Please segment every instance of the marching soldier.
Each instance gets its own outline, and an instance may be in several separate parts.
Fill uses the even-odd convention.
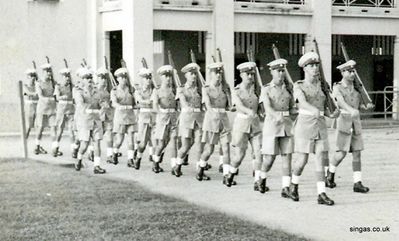
[[[113,149],[113,158],[109,162],[117,166],[118,162],[118,157],[119,149],[123,142],[125,134],[127,135],[127,143],[128,147],[127,154],[128,161],[127,162],[128,165],[133,165],[134,153],[134,133],[136,130],[136,125],[137,123],[136,116],[133,109],[135,100],[134,99],[134,90],[129,81],[128,74],[128,70],[125,68],[120,68],[115,71],[115,75],[119,84],[111,91],[111,100],[112,104],[115,109],[114,119],[113,126],[113,131],[115,134],[116,140],[115,138]]]
[[[353,192],[366,193],[370,190],[368,187],[363,186],[361,177],[361,152],[364,148],[363,144],[362,131],[359,109],[367,109],[361,102],[360,94],[354,87],[355,69],[356,61],[350,60],[336,68],[340,70],[342,76],[342,80],[334,85],[333,92],[342,114],[337,118],[336,143],[336,151],[333,159],[329,166],[329,169],[327,173],[326,186],[333,188],[336,186],[334,179],[336,168],[345,157],[348,152],[352,153],[353,160],[352,164],[354,185],[353,188]]]
[[[81,79],[81,74],[84,69],[85,71],[85,68],[79,68],[76,73],[76,74],[78,78],[73,82],[75,82],[72,89],[72,97],[75,103],[75,112],[73,118],[73,127],[74,135],[78,137],[79,137],[79,126],[82,121],[78,120],[84,113],[84,109],[79,107],[81,106],[76,104],[76,97],[80,95],[82,95],[81,94],[83,90],[83,82]],[[72,148],[72,154],[71,152],[72,158],[77,158],[77,157],[80,145],[80,141],[79,138],[76,138]]]
[[[268,177],[268,173],[271,169],[277,155],[281,155],[282,163],[282,171],[283,175],[282,180],[282,197],[289,198],[289,187],[291,180],[291,164],[292,154],[294,150],[292,130],[293,122],[289,116],[293,112],[294,104],[292,93],[289,92],[284,83],[285,73],[285,67],[288,62],[284,59],[276,59],[268,64],[272,78],[271,82],[262,91],[260,101],[264,106],[266,114],[263,127],[262,149],[263,161],[260,173],[255,170],[255,179],[259,179],[257,188],[262,194],[270,189],[266,185],[266,178]]]
[[[100,142],[103,137],[103,131],[101,117],[101,113],[108,103],[102,100],[99,91],[94,87],[91,70],[83,69],[80,72],[83,87],[82,91],[77,91],[75,97],[77,108],[81,111],[82,115],[76,120],[80,122],[79,125],[78,123],[80,144],[77,160],[75,164],[75,168],[78,172],[82,167],[82,159],[87,149],[90,139],[94,145],[94,174],[103,174],[107,171],[100,167],[101,159],[101,149]]]
[[[202,125],[204,114],[201,109],[202,105],[201,100],[202,98],[200,92],[197,73],[200,68],[197,63],[190,63],[183,67],[181,70],[184,74],[186,81],[185,85],[177,89],[176,99],[180,100],[181,110],[179,118],[179,128],[178,133],[182,143],[181,147],[178,151],[177,157],[174,163],[172,160],[172,174],[178,177],[182,175],[181,168],[184,158],[187,156],[190,149],[194,143],[200,143],[200,148],[199,153],[202,153],[203,145],[201,142],[202,134]]]
[[[67,126],[70,132],[71,144],[71,148],[73,151],[75,140],[75,135],[73,129],[73,118],[75,110],[74,108],[72,94],[72,84],[71,80],[70,69],[65,68],[60,70],[61,78],[59,82],[55,87],[54,93],[58,101],[56,111],[56,126],[57,130],[56,139],[53,143],[53,148],[52,153],[54,157],[61,156],[62,152],[59,149],[59,144],[65,127]]]
[[[25,73],[26,73],[27,78],[24,84],[25,107],[27,111],[28,127],[26,135],[28,137],[32,128],[35,126],[36,112],[38,100],[38,96],[36,92],[36,86],[38,79],[37,73],[35,69],[27,69]]]
[[[44,79],[39,81],[35,88],[39,98],[37,106],[37,112],[36,121],[37,131],[36,148],[34,151],[35,154],[47,154],[47,152],[40,144],[42,136],[43,131],[46,126],[50,127],[52,136],[53,136],[53,141],[55,141],[56,132],[55,123],[56,103],[54,95],[54,89],[52,75],[52,66],[47,63],[41,66],[44,74]]]
[[[203,130],[202,141],[205,145],[204,149],[197,164],[197,173],[196,177],[199,181],[211,179],[204,172],[207,166],[207,162],[212,154],[215,146],[219,142],[222,147],[223,153],[223,175],[225,176],[229,173],[230,165],[230,145],[231,137],[230,130],[231,130],[229,121],[226,110],[228,107],[228,96],[227,91],[223,89],[222,81],[223,67],[223,63],[219,62],[215,62],[207,66],[210,72],[210,82],[208,86],[204,86],[202,90],[202,102],[206,105],[206,110],[203,123]]]
[[[253,62],[246,62],[237,66],[237,68],[240,72],[240,76],[243,81],[235,87],[232,97],[233,97],[233,103],[237,110],[236,116],[234,120],[232,131],[232,144],[234,151],[234,157],[231,162],[229,173],[225,178],[226,186],[230,187],[241,163],[245,155],[248,148],[248,142],[251,144],[256,161],[256,169],[258,172],[261,161],[260,147],[261,143],[261,134],[260,119],[257,113],[259,102],[259,98],[255,92],[255,72],[256,64]]]
[[[153,137],[157,140],[155,152],[153,156],[153,166],[152,170],[156,173],[162,172],[163,170],[159,165],[162,161],[164,150],[170,141],[171,146],[170,147],[172,151],[172,157],[176,157],[177,152],[176,148],[177,144],[177,125],[177,115],[176,110],[177,106],[175,86],[173,80],[173,74],[174,68],[170,65],[165,65],[158,68],[157,72],[161,79],[161,83],[160,88],[154,90],[152,95],[153,107],[157,111],[155,132]]]
[[[294,149],[298,156],[298,160],[294,164],[290,188],[290,198],[295,201],[299,201],[298,186],[302,172],[308,160],[310,153],[316,153],[316,174],[317,180],[318,204],[333,205],[334,201],[329,198],[325,192],[325,188],[323,158],[327,155],[329,148],[327,129],[325,115],[335,118],[339,112],[327,113],[326,102],[326,96],[321,88],[319,64],[319,57],[317,53],[313,52],[308,52],[301,57],[298,62],[299,67],[303,68],[305,74],[305,78],[296,82],[294,86],[294,98],[297,104],[299,114],[296,121],[294,129],[294,137],[295,145]]]
[[[139,106],[138,117],[138,131],[137,140],[138,144],[137,149],[137,155],[132,166],[130,163],[130,167],[133,167],[138,170],[140,167],[141,160],[147,144],[149,145],[149,157],[151,162],[154,154],[152,139],[152,134],[155,124],[155,120],[156,116],[153,109],[152,101],[151,97],[152,97],[154,87],[152,81],[152,71],[146,68],[141,68],[138,74],[141,79],[140,83],[135,94],[135,98],[138,108]]]
[[[112,88],[111,84],[108,79],[109,71],[104,68],[99,68],[97,71],[96,85],[101,97],[100,97],[104,102],[104,111],[101,117],[103,124],[104,137],[106,144],[106,150],[107,162],[112,161],[113,153],[113,128],[114,108],[112,108],[111,101],[110,92],[109,92]]]

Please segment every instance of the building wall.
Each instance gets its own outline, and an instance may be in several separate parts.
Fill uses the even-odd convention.
[[[50,60],[55,68],[55,77],[58,78],[58,69],[63,67],[63,57],[68,60],[72,69],[77,69],[82,58],[86,56],[87,43],[86,26],[86,1],[74,0],[53,1],[45,0],[34,1],[24,0],[15,0],[11,1],[0,1],[0,46],[0,111],[1,115],[0,122],[0,132],[13,132],[19,130],[19,110],[17,90],[17,81],[25,78],[24,72],[28,68],[32,68],[32,60],[36,60],[38,67],[46,61],[45,56],[49,56]]]

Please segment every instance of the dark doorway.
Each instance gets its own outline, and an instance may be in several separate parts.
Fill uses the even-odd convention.
[[[374,90],[381,91],[382,91],[388,86],[393,86],[393,60],[389,59],[377,59],[375,60],[374,61]],[[376,105],[375,111],[380,112],[385,111],[384,108],[384,95],[382,94],[378,94],[374,96],[374,100],[373,101]],[[387,94],[386,97],[391,101],[392,101],[393,95],[391,94]]]
[[[332,60],[332,81],[331,85],[333,86],[336,83],[341,81],[342,80],[342,76],[340,72],[336,67],[344,63],[346,61],[342,60]]]
[[[122,31],[111,31],[110,33],[109,31],[110,41],[110,69],[113,74],[115,70],[121,67],[121,63],[120,60],[121,60],[123,56],[122,49]]]

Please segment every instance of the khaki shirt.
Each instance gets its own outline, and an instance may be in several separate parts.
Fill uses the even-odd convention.
[[[67,115],[74,114],[75,110],[73,103],[73,101],[71,89],[69,84],[66,86],[56,85],[55,87],[54,94],[56,97],[58,102],[57,105],[57,115]],[[67,97],[62,99],[61,98],[61,97]]]
[[[155,121],[155,114],[152,110],[152,102],[150,103],[146,103],[142,102],[143,100],[147,101],[151,100],[152,92],[153,94],[153,89],[151,88],[143,89],[145,88],[138,88],[136,92],[135,93],[135,99],[137,104],[140,109],[140,110],[145,109],[147,110],[145,111],[139,111],[138,114],[138,121],[141,123],[149,124],[150,123],[154,123]],[[150,111],[151,109],[151,112],[147,112]]]
[[[299,107],[299,114],[295,123],[295,128],[294,133],[295,137],[306,139],[327,139],[327,128],[325,118],[321,114],[319,118],[317,118],[314,116],[305,114],[301,114],[301,110]],[[294,84],[294,97],[296,101],[299,96],[304,96],[307,102],[315,107],[321,111],[325,110],[326,101],[326,97],[322,91],[319,81],[316,85],[311,85],[304,82],[300,80]]]
[[[37,114],[42,115],[48,115],[55,114],[56,112],[56,102],[54,96],[54,89],[51,81],[47,81],[41,80],[36,84],[36,91],[39,97],[37,108]]]
[[[233,105],[236,105],[237,101],[241,101],[241,102],[245,107],[250,109],[256,113],[257,113],[259,102],[258,96],[254,92],[253,88],[250,90],[245,89],[242,84],[238,84],[235,88],[232,94],[232,99]],[[242,113],[237,109],[237,114],[234,120],[233,126],[233,130],[242,132],[247,133],[255,133],[261,131],[260,124],[260,120],[258,115],[251,117],[244,113]]]
[[[206,95],[209,98],[212,109],[206,111],[203,123],[203,130],[211,132],[219,132],[221,126],[226,130],[230,131],[230,125],[228,117],[226,112],[219,112],[212,110],[213,108],[220,109],[225,109],[228,103],[227,96],[221,85],[217,87],[209,86],[203,87],[202,92],[202,102],[205,103],[205,99]]]
[[[78,126],[84,130],[91,130],[97,127],[102,127],[101,115],[101,111],[100,113],[102,102],[101,97],[99,92],[97,89],[93,89],[91,92],[84,91],[84,90],[75,92],[75,96],[76,104],[78,105],[81,111],[81,114],[77,120],[75,120],[79,122],[77,126]],[[89,113],[89,111],[96,111],[96,113]]]
[[[176,96],[172,88],[170,87],[166,87],[168,88],[162,88],[154,89],[151,98],[153,102],[154,103],[158,103],[160,109],[171,109],[176,110],[177,105]],[[156,120],[157,124],[162,124],[164,125],[171,124],[175,125],[177,121],[177,113],[175,112],[163,112],[160,110],[157,114]]]
[[[180,101],[182,107],[181,112],[179,118],[179,125],[186,128],[190,129],[194,129],[196,123],[200,127],[202,127],[202,123],[204,118],[204,114],[201,109],[202,105],[201,101],[202,98],[196,86],[191,87],[185,86],[177,89],[176,99],[180,99],[184,97],[185,101]]]
[[[359,110],[361,101],[361,96],[359,92],[355,90],[355,88],[351,89],[342,82],[337,82],[333,87],[333,97],[341,96],[348,105],[355,109]],[[340,107],[341,113],[337,119],[336,126],[339,131],[350,134],[353,129],[355,134],[362,134],[362,129],[361,125],[360,116],[354,117],[354,119],[351,115],[341,108]]]
[[[108,92],[106,88],[102,89],[98,89],[101,100],[103,101],[102,110],[101,120],[105,122],[108,122],[113,121],[114,117],[114,109],[111,104],[111,96],[109,92]]]
[[[36,84],[34,83],[33,85],[25,84],[24,85],[25,92],[28,94],[24,96],[24,98],[27,102],[27,100],[33,101],[37,101],[39,98],[36,92]]]
[[[263,131],[263,136],[274,137],[292,136],[292,132],[293,122],[290,116],[285,116],[283,112],[287,113],[292,112],[294,106],[294,102],[293,98],[290,93],[286,90],[284,83],[281,87],[271,83],[266,86],[267,87],[262,88],[261,95],[259,102],[263,103],[266,98],[268,99],[272,109],[276,111],[280,112],[283,117],[283,122],[278,124],[275,119],[273,115],[269,114],[267,108],[265,109],[266,115],[264,122]]]
[[[111,91],[111,100],[113,104],[117,104],[121,105],[121,107],[115,105],[114,122],[115,125],[128,125],[135,124],[136,122],[136,116],[134,112],[133,107],[135,101],[134,99],[134,95],[130,93],[128,87],[127,89],[127,85],[123,90],[120,86],[118,86]],[[126,109],[122,108],[126,107]]]

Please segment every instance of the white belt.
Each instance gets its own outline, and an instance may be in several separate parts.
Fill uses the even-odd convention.
[[[120,110],[124,110],[133,109],[133,106],[127,105],[121,105],[116,107],[118,108],[116,109]]]
[[[343,109],[340,109],[340,113],[343,114],[350,114],[348,115],[352,114],[348,111]]]
[[[226,112],[225,108],[213,108],[211,109],[215,112],[222,113],[226,113]]]
[[[100,113],[100,109],[87,109],[84,111],[88,114],[93,114],[94,113],[99,114]]]
[[[38,103],[38,101],[36,100],[25,100],[25,103]]]
[[[153,109],[151,108],[141,108],[140,107],[139,112],[144,113],[148,113],[153,112]]]
[[[182,108],[182,110],[180,111],[185,112],[201,112],[201,109],[199,108],[195,108],[185,107],[187,108]]]
[[[245,119],[249,119],[250,118],[247,114],[241,113],[237,113],[236,116],[237,117]]]
[[[68,104],[73,104],[73,101],[61,100],[59,100],[59,103]]]
[[[163,109],[165,108],[160,108],[160,112],[163,113],[174,113],[177,111],[175,109],[171,108]]]
[[[311,112],[307,110],[303,109],[299,109],[298,112],[300,114],[305,115],[309,115],[313,116],[315,115]],[[324,111],[320,111],[319,114],[320,116],[324,116]]]
[[[55,98],[53,97],[40,97],[45,101],[55,101]]]
[[[279,113],[284,117],[289,117],[290,116],[290,112],[288,111],[277,111],[275,112]]]

